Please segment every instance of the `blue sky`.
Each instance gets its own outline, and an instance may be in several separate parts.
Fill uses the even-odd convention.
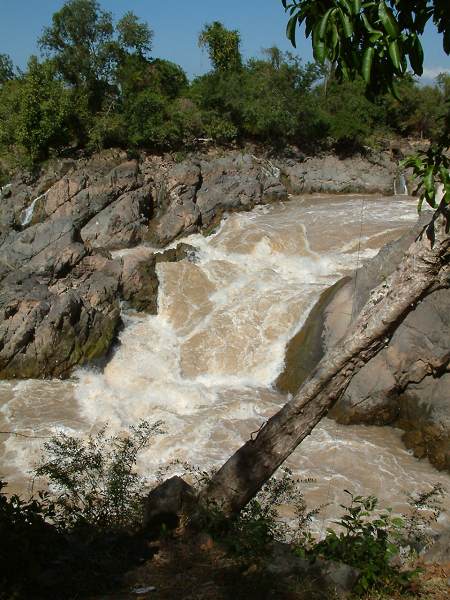
[[[206,72],[209,68],[207,56],[197,46],[198,34],[204,24],[219,19],[226,26],[240,31],[242,38],[242,50],[245,57],[259,55],[262,48],[277,45],[284,50],[293,50],[285,36],[286,19],[280,0],[164,0],[102,0],[100,4],[117,18],[130,9],[142,19],[148,22],[155,33],[153,55],[169,59],[181,65],[190,77]],[[64,0],[0,0],[0,52],[9,54],[17,65],[23,68],[30,53],[38,53],[36,41],[45,25],[51,23],[51,15],[64,4]],[[425,74],[428,81],[442,71],[450,71],[450,58],[444,54],[440,37],[430,26],[423,39],[425,54]],[[311,59],[310,41],[299,36],[297,52],[305,61]]]

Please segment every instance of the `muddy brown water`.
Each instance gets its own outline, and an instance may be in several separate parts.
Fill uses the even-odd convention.
[[[157,270],[160,278],[159,313],[153,316],[124,313],[125,326],[115,352],[103,372],[87,368],[78,369],[70,381],[0,381],[0,431],[13,431],[30,437],[0,435],[1,475],[9,481],[11,489],[24,490],[29,484],[29,472],[39,459],[43,438],[59,430],[83,435],[106,422],[117,431],[143,418],[164,421],[167,433],[157,439],[140,457],[139,469],[151,478],[158,468],[176,460],[187,461],[204,469],[217,467],[288,399],[273,386],[283,368],[286,344],[300,329],[315,302],[326,288],[364,263],[385,243],[398,237],[416,218],[416,201],[408,197],[342,196],[312,196],[295,197],[286,203],[259,207],[248,213],[234,213],[224,220],[217,233],[208,237],[193,235],[183,240],[197,248],[196,262],[160,263]],[[401,445],[401,433],[396,429],[358,426],[345,427],[325,418],[286,463],[299,477],[315,479],[304,490],[310,506],[343,501],[345,489],[378,496],[383,504],[402,510],[405,504],[404,490],[421,490],[439,480],[450,490],[450,476],[435,471],[427,461],[418,461]],[[330,518],[336,517],[335,506],[330,506],[317,518],[316,527],[322,530]],[[441,527],[449,522],[442,516]]]

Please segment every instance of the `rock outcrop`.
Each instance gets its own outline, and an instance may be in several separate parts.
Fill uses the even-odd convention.
[[[365,156],[356,156],[340,159],[333,155],[306,158],[302,161],[294,160],[288,160],[281,162],[282,178],[290,194],[297,194],[318,192],[325,193],[380,193],[389,195],[394,193],[394,180],[397,169],[395,163],[386,155],[369,153]]]
[[[104,356],[109,349],[120,321],[120,309],[117,294],[121,268],[121,263],[102,256],[94,255],[85,257],[77,263],[67,277],[55,278],[49,273],[39,274],[24,270],[13,272],[3,280],[0,295],[0,378],[17,378],[66,377],[73,367]]]

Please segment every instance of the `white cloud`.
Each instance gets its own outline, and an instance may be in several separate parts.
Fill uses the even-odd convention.
[[[450,75],[450,68],[443,67],[437,66],[434,66],[430,67],[424,67],[423,75],[422,75],[421,79],[431,81],[429,80],[433,80],[441,73],[449,73]]]

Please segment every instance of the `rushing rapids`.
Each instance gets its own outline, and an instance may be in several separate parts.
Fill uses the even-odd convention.
[[[251,212],[230,214],[215,234],[206,238],[197,234],[183,240],[198,249],[194,258],[177,263],[159,263],[158,270],[160,285],[157,316],[124,312],[125,327],[113,356],[102,372],[87,368],[79,369],[70,381],[40,381],[0,382],[0,430],[38,437],[2,436],[2,476],[19,488],[23,486],[24,476],[36,460],[41,439],[57,430],[86,433],[107,421],[115,431],[143,419],[164,421],[166,430],[141,457],[140,469],[151,477],[157,469],[175,460],[186,461],[205,469],[217,467],[287,400],[273,385],[283,367],[285,347],[289,339],[298,331],[322,291],[374,255],[383,244],[398,237],[416,218],[416,202],[407,197],[381,198],[357,196],[342,197],[304,196],[283,204],[258,207]],[[415,459],[403,447],[397,429],[357,426],[343,427],[326,418],[288,460],[288,464],[299,477],[317,480],[307,487],[307,498],[312,506],[340,499],[344,488],[380,497],[384,503],[400,509],[404,501],[404,490],[415,490],[438,480],[450,487],[450,477]]]

